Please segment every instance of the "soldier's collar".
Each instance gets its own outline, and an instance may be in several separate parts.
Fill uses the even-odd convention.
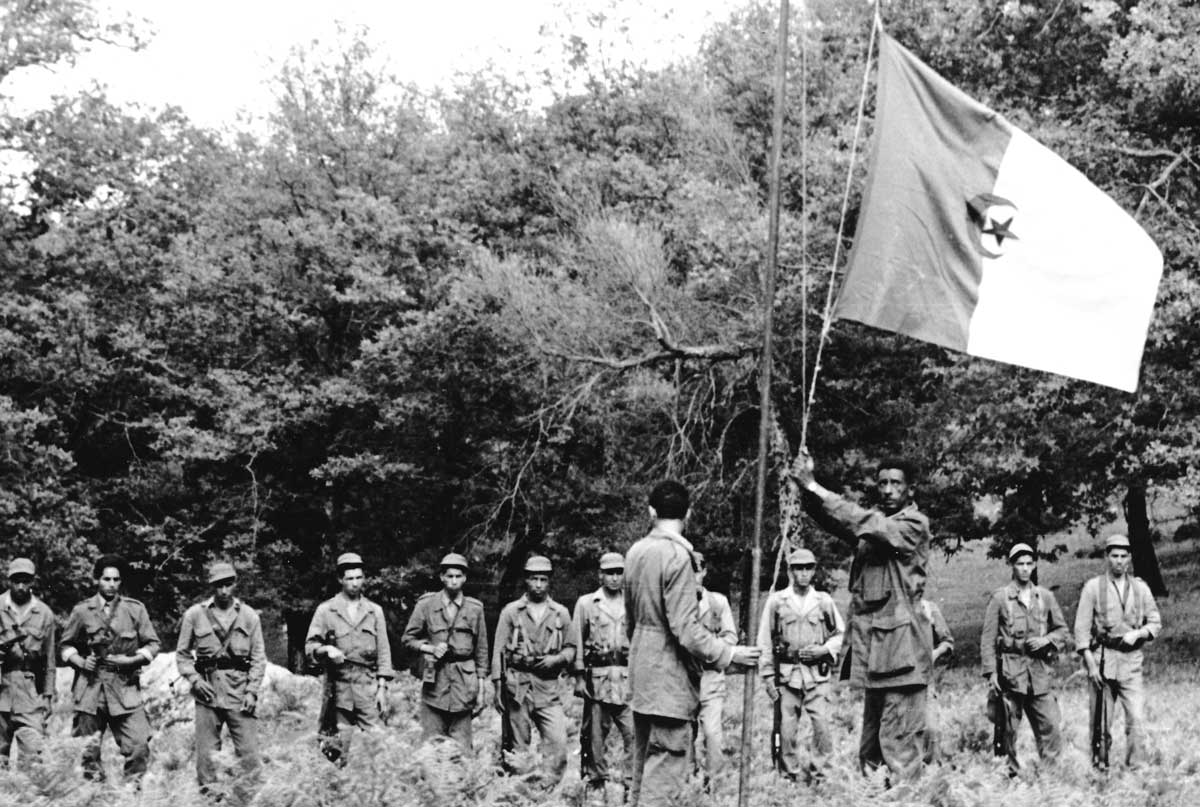
[[[653,529],[653,533],[678,543],[690,552],[693,552],[693,546],[680,532],[667,528],[661,523],[656,523]]]
[[[457,597],[458,598],[450,598],[444,589],[440,593],[439,601],[441,605],[453,604],[461,608],[465,601],[465,594],[460,590]]]
[[[96,592],[89,601],[90,607],[100,609],[104,608],[107,602],[99,592]],[[118,592],[114,597],[112,601],[114,607],[122,599],[122,595]]]
[[[211,608],[215,605],[215,596],[209,596],[202,604],[206,609]],[[241,602],[239,598],[235,597],[234,596],[231,608],[236,611],[240,611],[241,606]]]

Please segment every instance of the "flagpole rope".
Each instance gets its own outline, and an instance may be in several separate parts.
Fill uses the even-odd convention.
[[[811,411],[815,398],[817,381],[821,368],[821,358],[832,324],[832,311],[834,306],[837,270],[839,263],[852,184],[854,168],[856,163],[865,110],[865,104],[868,92],[871,63],[877,33],[883,28],[877,5],[871,28],[866,56],[850,160],[847,172],[833,258],[830,265],[828,286],[822,324],[807,398],[802,408],[802,417],[800,451],[804,451],[807,446],[807,434]]]

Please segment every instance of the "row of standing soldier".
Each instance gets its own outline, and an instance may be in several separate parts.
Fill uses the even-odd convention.
[[[441,734],[471,746],[471,719],[485,706],[490,687],[502,716],[504,762],[511,769],[529,747],[534,726],[541,736],[544,767],[536,778],[549,787],[561,778],[566,762],[566,720],[559,677],[570,672],[585,706],[581,733],[583,778],[593,790],[602,788],[609,772],[602,748],[614,727],[626,745],[626,784],[634,803],[659,803],[680,787],[693,731],[700,734],[708,775],[721,765],[722,669],[734,661],[758,664],[778,714],[776,764],[785,775],[817,774],[829,751],[829,681],[842,644],[845,625],[828,595],[810,588],[817,559],[805,548],[788,557],[792,586],[769,597],[759,626],[758,649],[737,646],[727,599],[703,588],[704,560],[681,535],[687,516],[687,490],[665,482],[650,494],[654,530],[630,551],[633,585],[624,584],[625,559],[613,552],[601,558],[601,587],[578,600],[573,617],[548,595],[550,560],[536,555],[526,563],[525,595],[504,607],[490,658],[481,602],[462,593],[467,560],[454,552],[441,561],[442,590],[420,598],[404,633],[404,646],[420,654],[422,689],[419,719],[425,736]],[[808,458],[800,481],[819,502],[825,525],[856,543],[851,579],[851,650],[843,669],[865,692],[859,759],[864,771],[885,764],[896,778],[914,777],[933,752],[929,669],[953,645],[939,613],[922,599],[929,524],[912,503],[912,468],[902,461],[885,461],[877,473],[881,510],[861,508],[817,484]],[[140,777],[148,761],[150,729],[141,700],[137,670],[155,657],[159,641],[142,603],[119,594],[123,560],[107,555],[95,563],[96,594],[75,606],[61,638],[61,659],[75,668],[73,734],[90,738],[84,753],[84,775],[100,777],[99,738],[106,728],[114,734],[131,777]],[[196,702],[196,771],[202,791],[214,786],[213,755],[222,725],[227,725],[243,771],[233,795],[247,801],[259,765],[255,710],[266,661],[258,613],[232,595],[237,576],[231,564],[217,563],[208,574],[213,596],[186,611],[177,644],[179,673],[190,682]],[[1032,584],[1033,549],[1021,544],[1012,549],[1013,582],[995,592],[987,608],[982,646],[997,727],[997,748],[1016,769],[1014,736],[1023,712],[1029,717],[1042,756],[1053,759],[1060,747],[1057,703],[1049,689],[1048,656],[1065,645],[1066,626],[1052,592]],[[1141,646],[1156,635],[1162,622],[1146,584],[1129,574],[1128,540],[1116,535],[1106,545],[1108,571],[1083,587],[1074,636],[1093,684],[1093,762],[1106,767],[1113,701],[1125,710],[1128,763],[1144,758]],[[306,638],[306,653],[327,668],[321,727],[322,748],[331,759],[345,761],[345,727],[375,727],[384,717],[387,681],[393,674],[383,611],[362,595],[363,559],[349,552],[337,559],[342,592],[318,607]],[[9,589],[0,599],[0,742],[6,759],[14,738],[23,757],[37,755],[53,696],[54,616],[32,593],[33,563],[19,558],[9,565]],[[796,739],[801,714],[810,717],[814,744],[807,771],[801,771]],[[636,680],[638,644],[643,651],[643,686]]]

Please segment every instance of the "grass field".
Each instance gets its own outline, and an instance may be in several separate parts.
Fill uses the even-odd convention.
[[[856,760],[860,702],[845,688],[835,692],[835,752],[827,777],[813,785],[783,783],[770,769],[768,746],[770,711],[760,689],[755,712],[750,804],[756,807],[797,803],[826,806],[905,804],[945,807],[1064,805],[1114,807],[1200,804],[1200,747],[1193,740],[1200,715],[1200,669],[1197,665],[1197,629],[1200,625],[1200,578],[1195,573],[1196,548],[1190,544],[1159,547],[1172,597],[1161,603],[1165,634],[1147,650],[1150,764],[1137,772],[1117,768],[1104,777],[1091,772],[1087,757],[1087,690],[1073,656],[1059,661],[1059,689],[1067,751],[1054,769],[1039,769],[1027,727],[1018,743],[1025,770],[1012,780],[990,754],[990,726],[983,715],[984,690],[977,663],[977,645],[986,593],[1007,581],[1007,567],[975,550],[935,562],[931,575],[931,594],[943,607],[960,647],[953,664],[941,673],[939,705],[944,761],[932,767],[918,784],[887,789],[881,778],[863,778],[857,773]],[[266,806],[582,804],[576,736],[570,737],[572,755],[566,779],[552,794],[535,794],[519,779],[500,776],[493,765],[499,732],[499,718],[490,709],[476,722],[476,759],[463,759],[450,744],[419,745],[415,717],[417,682],[405,675],[392,692],[396,715],[389,730],[357,737],[349,766],[338,770],[316,753],[315,728],[319,691],[317,680],[280,676],[266,688],[260,708],[265,764],[256,804]],[[61,807],[198,805],[187,701],[156,703],[152,766],[140,793],[119,783],[120,757],[110,739],[105,742],[105,758],[113,785],[83,782],[78,770],[79,742],[69,738],[69,711],[61,702],[52,721],[47,759],[30,774],[0,771],[0,807],[31,805]],[[742,678],[731,676],[726,711],[728,766],[710,795],[694,790],[680,794],[679,803],[691,807],[736,804],[736,752],[740,741]],[[1041,583],[1056,588],[1070,623],[1082,580],[1102,569],[1102,560],[1076,557],[1075,550],[1088,547],[1091,540],[1074,535],[1062,562],[1041,565]],[[1119,721],[1114,732],[1113,761],[1122,758],[1124,738]],[[572,727],[578,728],[579,701],[571,700]],[[620,804],[619,787],[611,787],[610,804]],[[220,758],[229,766],[233,757],[227,747]]]

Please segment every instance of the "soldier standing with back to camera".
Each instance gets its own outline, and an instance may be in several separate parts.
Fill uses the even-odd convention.
[[[628,661],[628,640],[625,629],[625,606],[622,590],[624,559],[619,553],[609,552],[602,555],[599,566],[600,588],[577,599],[572,620],[582,648],[574,662],[575,694],[584,700],[580,731],[581,755],[581,774],[591,798],[603,801],[609,769],[606,746],[613,727],[619,732],[625,752],[623,760],[623,781],[627,793],[631,774],[630,757],[632,750],[632,717],[629,706]]]
[[[1130,573],[1131,558],[1129,539],[1123,535],[1112,535],[1105,542],[1106,573],[1088,580],[1082,589],[1074,626],[1074,639],[1093,686],[1091,692],[1093,765],[1107,769],[1113,706],[1119,700],[1125,713],[1126,765],[1136,768],[1145,762],[1145,699],[1142,646],[1156,637],[1163,627],[1154,596],[1146,583]]]
[[[543,768],[538,778],[545,789],[553,788],[562,778],[567,762],[567,728],[563,700],[563,673],[570,669],[578,649],[578,638],[568,610],[548,596],[551,562],[545,556],[533,555],[524,564],[526,594],[504,606],[497,625],[492,672],[496,685],[496,707],[502,718],[502,762],[507,770],[513,770],[513,756],[527,751],[531,745],[533,725],[537,726],[542,742]]]
[[[103,555],[93,565],[98,594],[77,603],[68,618],[61,640],[63,661],[76,669],[72,691],[75,711],[72,736],[89,738],[82,756],[85,779],[104,779],[101,761],[101,741],[104,729],[111,731],[125,760],[124,775],[138,782],[148,766],[151,729],[145,713],[141,692],[139,670],[158,654],[159,640],[144,605],[137,600],[119,594],[125,563],[119,555]]]
[[[36,568],[29,558],[16,558],[8,566],[8,589],[0,598],[0,768],[7,764],[14,741],[17,746],[21,767],[28,769],[41,752],[47,723],[55,694],[55,617],[50,608],[32,593]]]
[[[409,650],[420,654],[421,699],[418,714],[423,740],[439,735],[453,739],[469,752],[473,745],[472,719],[486,704],[486,683],[489,673],[488,641],[482,601],[463,594],[468,568],[466,557],[457,553],[448,553],[439,563],[442,591],[423,594],[411,614],[403,635],[403,644]]]
[[[807,548],[799,548],[789,554],[788,563],[791,585],[770,595],[764,608],[758,632],[758,645],[762,652],[759,664],[768,695],[780,710],[780,737],[779,768],[784,777],[794,780],[802,773],[799,754],[799,731],[801,714],[808,714],[812,732],[812,754],[808,769],[809,776],[817,775],[833,750],[830,728],[830,672],[841,650],[845,628],[843,620],[831,596],[812,587],[811,583],[816,567],[816,556]]]
[[[1043,761],[1052,762],[1058,758],[1062,744],[1059,727],[1061,719],[1058,703],[1051,687],[1054,655],[1065,647],[1068,633],[1064,617],[1053,593],[1031,581],[1036,568],[1034,550],[1028,544],[1018,543],[1010,549],[1008,556],[1012,569],[1012,581],[994,592],[986,608],[980,645],[983,673],[994,696],[1002,698],[1005,721],[1003,746],[1010,771],[1015,773],[1019,768],[1016,752],[1016,735],[1023,713],[1027,715],[1034,734],[1039,755]]]
[[[394,676],[386,620],[381,606],[365,597],[362,592],[365,581],[362,558],[356,553],[342,553],[335,562],[342,591],[318,605],[306,636],[305,651],[311,661],[325,663],[326,701],[323,710],[326,725],[321,726],[321,732],[328,732],[319,742],[326,757],[338,764],[344,764],[350,741],[343,735],[346,727],[362,729],[380,727],[386,705],[386,685]]]
[[[246,805],[252,800],[260,763],[256,713],[258,694],[266,669],[265,643],[258,613],[233,595],[237,577],[233,564],[217,561],[209,568],[208,583],[213,594],[207,599],[188,608],[183,617],[176,647],[176,662],[179,675],[189,682],[195,702],[195,747],[197,780],[202,794],[210,794],[217,777],[212,755],[219,749],[221,728],[227,725],[241,772],[233,788],[237,803]]]

